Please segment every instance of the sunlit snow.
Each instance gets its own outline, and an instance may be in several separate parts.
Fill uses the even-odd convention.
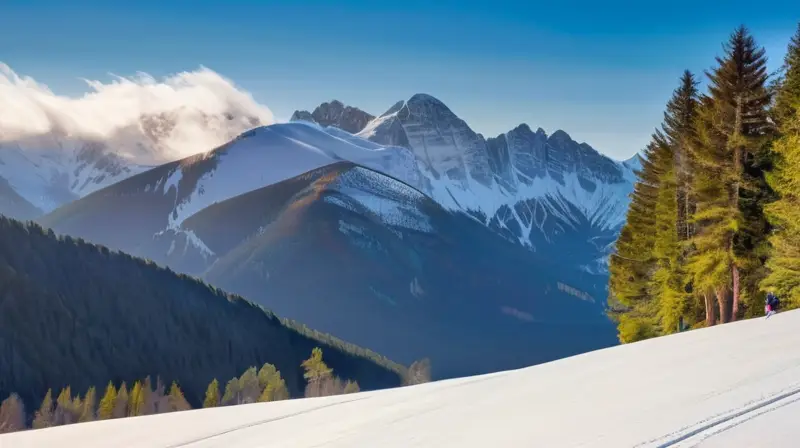
[[[276,446],[289,448],[342,447],[420,448],[425,447],[609,447],[699,447],[703,448],[796,447],[800,429],[794,422],[800,417],[800,336],[800,310],[770,317],[744,321],[592,352],[520,370],[436,382],[416,386],[339,396],[199,410],[71,425],[0,436],[0,446],[18,448],[41,447],[201,447],[222,446],[234,448]]]

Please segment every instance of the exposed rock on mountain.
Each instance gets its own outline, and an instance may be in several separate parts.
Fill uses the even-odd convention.
[[[310,113],[307,111],[295,111],[291,118],[291,122],[300,120],[313,122],[325,126],[334,126],[347,132],[354,134],[362,130],[375,117],[355,107],[347,106],[337,100],[332,101],[323,103]]]

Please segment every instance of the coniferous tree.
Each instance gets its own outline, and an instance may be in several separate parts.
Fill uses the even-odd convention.
[[[206,392],[203,404],[203,408],[208,408],[215,407],[219,406],[220,402],[220,391],[218,382],[216,378],[208,385]]]
[[[224,406],[236,405],[241,404],[240,399],[241,394],[239,388],[240,383],[238,378],[231,378],[226,385],[225,389],[224,394],[221,401],[221,405]]]
[[[188,402],[184,397],[183,393],[177,383],[173,382],[170,389],[168,397],[169,401],[169,407],[171,411],[178,411],[191,410],[191,407]]]
[[[784,65],[785,75],[776,94],[775,114],[778,118],[780,138],[774,142],[772,149],[775,159],[775,166],[768,179],[770,185],[781,198],[766,207],[768,217],[775,230],[770,237],[771,253],[766,265],[769,273],[760,285],[762,289],[773,290],[781,296],[787,308],[800,306],[800,24],[798,30],[789,45]]]
[[[307,381],[306,396],[314,397],[322,394],[326,381],[332,378],[332,371],[322,359],[322,351],[319,347],[315,347],[312,351],[311,357],[302,362],[301,365],[305,370],[304,377]]]
[[[800,23],[798,23],[796,32],[792,37],[789,43],[782,68],[783,76],[778,80],[774,106],[772,110],[772,117],[780,127],[786,126],[791,127],[796,118],[797,111],[800,109]]]
[[[95,407],[96,409],[96,390],[94,386],[91,386],[88,390],[82,402],[81,411],[78,422],[86,422],[95,420],[96,414]]]
[[[348,380],[345,383],[343,394],[357,393],[360,392],[360,388],[357,382]]]
[[[128,391],[127,386],[123,381],[117,394],[114,407],[113,418],[123,418],[127,416],[129,411],[129,407],[130,395]]]
[[[128,404],[128,416],[136,416],[143,415],[142,413],[144,409],[145,403],[145,394],[144,394],[141,382],[136,381],[129,395]]]
[[[75,423],[73,408],[73,403],[70,386],[68,386],[61,390],[56,400],[56,406],[54,414],[54,424],[55,426]]]
[[[644,157],[640,158],[642,167],[637,174],[638,179],[634,187],[625,223],[616,242],[614,251],[609,258],[609,289],[610,317],[617,322],[619,342],[628,343],[658,335],[658,324],[657,319],[658,307],[651,293],[652,275],[656,268],[657,261],[653,252],[655,244],[656,213],[661,177],[663,173],[663,165],[671,159],[664,151],[664,146],[653,140],[644,151]]]
[[[717,58],[717,67],[707,73],[709,80],[709,96],[704,98],[698,121],[698,146],[694,154],[699,167],[694,189],[697,193],[697,212],[694,217],[698,230],[693,242],[696,248],[690,266],[695,285],[704,293],[713,293],[719,306],[721,323],[737,318],[741,295],[741,275],[747,275],[749,284],[754,282],[752,276],[757,275],[759,262],[751,257],[766,239],[763,206],[765,202],[763,167],[760,160],[769,130],[767,113],[770,97],[766,84],[767,79],[765,51],[758,47],[746,28],[742,26],[733,33],[724,47],[725,55]]]
[[[25,429],[25,412],[23,403],[17,394],[12,394],[0,404],[0,434],[20,431]]]
[[[258,373],[255,367],[250,367],[243,373],[239,379],[239,384],[238,388],[240,395],[239,403],[245,404],[257,402],[262,390],[259,383]]]
[[[99,403],[97,419],[104,420],[113,418],[115,405],[117,395],[116,388],[110,380],[105,392]]]
[[[41,404],[39,409],[35,414],[32,424],[33,429],[39,429],[49,427],[54,425],[54,405],[52,397],[52,389],[49,388]]]
[[[411,385],[431,382],[431,366],[430,359],[426,358],[412,362],[404,376],[403,385]]]
[[[276,381],[276,378],[280,378],[280,374],[275,366],[266,362],[259,371],[258,374],[259,385],[263,390],[267,385]]]

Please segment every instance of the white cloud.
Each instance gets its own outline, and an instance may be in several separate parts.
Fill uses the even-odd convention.
[[[53,142],[52,135],[64,136],[69,139],[102,141],[115,152],[141,163],[157,163],[209,150],[226,142],[245,130],[257,125],[274,123],[273,114],[267,107],[256,102],[251,95],[212,70],[202,67],[195,71],[178,73],[158,80],[145,73],[140,73],[133,77],[116,77],[109,82],[85,80],[91,91],[79,97],[64,96],[53,92],[46,86],[29,77],[19,75],[0,61],[0,143],[26,142],[24,146],[30,148],[32,142]]]

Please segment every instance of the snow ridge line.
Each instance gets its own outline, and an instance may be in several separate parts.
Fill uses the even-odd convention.
[[[170,445],[164,448],[179,448],[184,447],[237,431],[293,417],[309,413],[326,408],[362,400],[370,398],[368,397],[361,397],[348,400],[340,401],[285,415],[278,417],[257,421],[234,427],[229,429],[191,440]]]
[[[777,395],[753,405],[748,406],[741,410],[702,425],[692,430],[656,446],[655,448],[666,448],[675,446],[692,438],[699,435],[708,430],[724,424],[743,416],[749,417],[730,426],[723,427],[720,431],[713,432],[710,436],[729,429],[750,419],[800,400],[800,396],[760,413],[756,413],[750,416],[747,415],[781,401],[800,394],[800,385],[789,391]],[[677,435],[674,433],[666,437]]]

